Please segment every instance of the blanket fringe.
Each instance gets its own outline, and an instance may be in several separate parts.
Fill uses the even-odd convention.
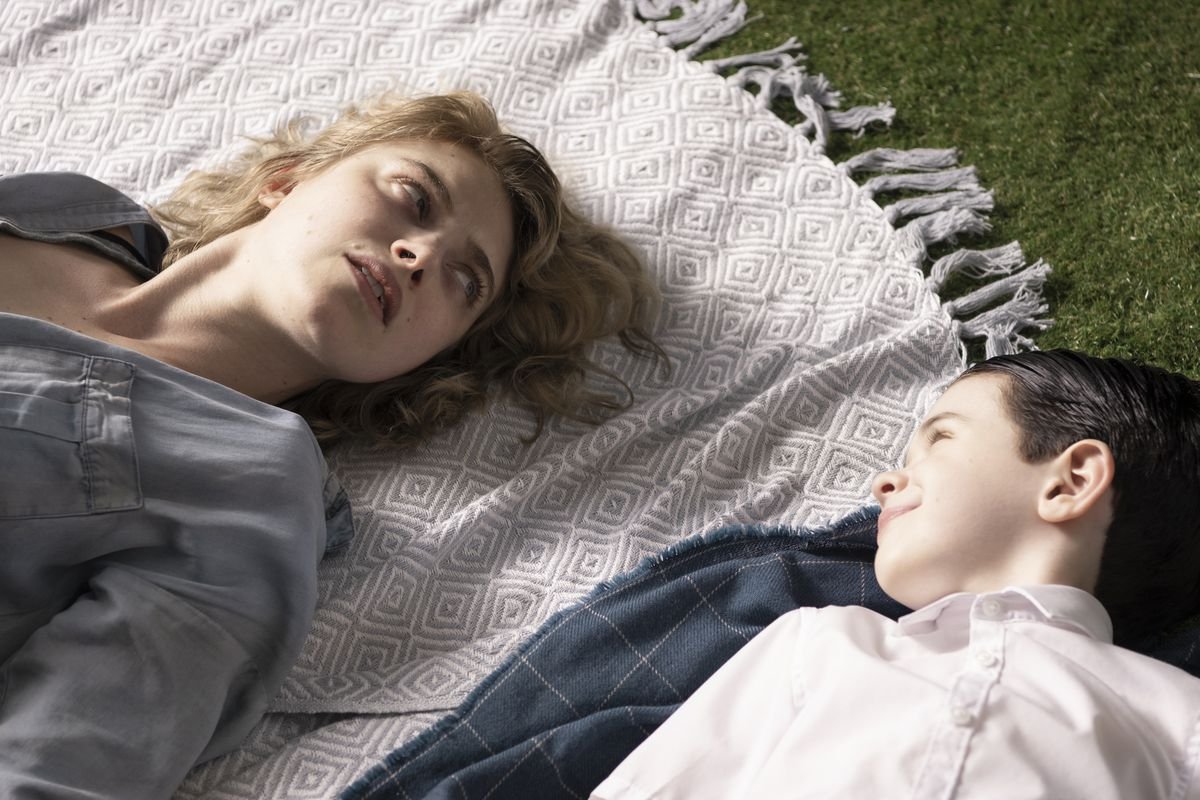
[[[916,149],[905,151],[881,148],[855,155],[838,166],[849,175],[861,178],[863,173],[880,173],[861,181],[862,189],[879,203],[879,196],[892,192],[916,193],[882,206],[887,219],[894,225],[908,219],[900,233],[913,247],[915,266],[920,267],[933,245],[955,242],[960,236],[981,236],[991,230],[985,214],[993,210],[994,196],[980,185],[974,167],[957,167],[958,153],[952,149]],[[986,250],[960,249],[937,259],[929,269],[925,285],[940,298],[951,276],[957,275],[980,284],[977,289],[942,303],[943,310],[951,318],[964,364],[969,360],[969,342],[982,341],[985,358],[1024,349],[1036,349],[1033,340],[1024,332],[1044,330],[1053,323],[1044,316],[1049,309],[1042,299],[1042,289],[1051,269],[1042,261],[1026,266],[1021,247],[1015,242]]]
[[[908,150],[898,150],[890,148],[875,148],[856,155],[841,163],[840,167],[851,174],[863,172],[892,172],[900,170],[923,171],[942,170],[953,166],[958,163],[959,153],[954,149],[941,149],[919,148]]]
[[[994,208],[993,194],[981,186],[974,168],[959,166],[957,150],[922,148],[903,150],[881,147],[856,154],[837,165],[845,174],[860,180],[863,191],[878,202],[881,195],[897,192],[905,195],[881,205],[888,220],[912,246],[917,268],[922,266],[932,245],[956,241],[959,236],[981,236],[991,229],[986,217]],[[930,268],[925,285],[940,297],[951,275],[959,275],[980,283],[979,289],[942,303],[958,334],[965,364],[970,341],[982,340],[986,357],[1036,347],[1024,331],[1043,331],[1053,323],[1044,317],[1048,308],[1042,299],[1042,287],[1051,269],[1040,261],[1027,267],[1019,245],[1013,243],[987,250],[962,249],[937,259]],[[804,119],[793,127],[823,155],[832,136],[839,131],[861,136],[872,124],[891,125],[896,111],[889,103],[841,109],[843,97],[823,75],[806,72],[800,43],[793,36],[774,48],[699,62],[755,97],[756,106],[768,109],[777,98],[789,98]],[[750,22],[746,0],[636,0],[636,13],[671,46],[691,60],[722,39],[735,33]]]
[[[1024,264],[1024,255],[1020,246],[1016,241],[1003,246],[983,251],[966,249],[961,249],[939,259],[933,264],[926,282],[928,287],[936,294],[940,294],[947,278],[953,274],[961,274],[972,279],[982,279],[1010,274]]]
[[[997,307],[984,312],[969,320],[955,322],[960,341],[960,349],[964,362],[967,358],[966,341],[980,339],[984,340],[985,358],[1015,352],[1021,349],[1036,349],[1034,342],[1020,331],[1030,328],[1041,331],[1049,327],[1054,320],[1040,317],[1048,311],[1048,305],[1042,300],[1039,283],[1035,286],[1022,286],[1010,300]]]
[[[990,231],[991,226],[982,215],[972,210],[963,208],[951,208],[951,209],[918,217],[909,222],[902,231],[909,237],[927,247],[942,242],[953,242],[961,235],[980,236]]]
[[[877,175],[861,184],[862,188],[869,196],[874,197],[878,194],[900,190],[932,192],[936,191],[959,190],[975,192],[983,191],[978,181],[975,168],[969,167],[933,172],[927,172]]]
[[[691,59],[718,41],[739,31],[750,20],[746,20],[747,8],[745,1],[713,0],[637,0],[637,13],[645,19],[657,21],[653,27],[673,48],[682,45],[681,52]],[[678,18],[669,18],[676,8],[682,12]]]
[[[894,225],[903,218],[915,216],[924,216],[938,212],[959,209],[973,210],[979,212],[990,212],[994,206],[993,194],[989,191],[975,190],[962,190],[900,199],[884,207],[885,217]]]
[[[1049,307],[1043,300],[1042,289],[1052,269],[1042,261],[1027,266],[1020,245],[1015,242],[985,250],[960,249],[937,259],[930,267],[925,286],[941,297],[951,276],[958,275],[981,285],[962,296],[945,300],[941,307],[952,320],[964,365],[969,361],[969,343],[982,341],[985,358],[1037,347],[1026,332],[1046,330],[1054,321],[1045,317]],[[913,245],[915,266],[920,267],[933,245],[955,242],[960,236],[982,236],[992,228],[985,215],[993,209],[994,196],[979,185],[974,167],[935,169],[946,165],[954,151],[874,152],[853,165],[846,161],[841,166],[849,172],[884,171],[864,181],[862,187],[873,197],[892,191],[928,192],[932,194],[901,198],[883,207],[885,216],[894,225],[908,218],[900,233]],[[890,172],[907,166],[912,172]]]
[[[792,37],[781,44],[767,50],[700,62],[735,85],[750,91],[752,86],[759,106],[768,107],[778,98],[789,97],[805,119],[795,126],[813,145],[819,153],[824,153],[832,132],[848,131],[859,137],[872,123],[891,124],[896,112],[889,103],[840,109],[842,98],[823,75],[811,75],[801,66],[804,56],[797,52],[802,46]],[[754,18],[747,18],[748,9],[744,0],[636,0],[635,10],[647,25],[684,56],[693,59],[717,42],[737,32]]]

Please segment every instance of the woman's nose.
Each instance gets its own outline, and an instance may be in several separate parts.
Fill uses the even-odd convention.
[[[884,498],[904,488],[907,480],[902,470],[890,470],[881,473],[875,477],[872,486],[872,493],[878,503],[882,506]]]
[[[391,248],[393,256],[401,268],[409,273],[410,279],[414,283],[419,283],[425,270],[436,266],[441,248],[440,242],[431,236],[429,239],[407,239],[394,241]]]

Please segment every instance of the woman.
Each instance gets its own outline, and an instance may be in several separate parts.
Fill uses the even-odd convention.
[[[315,605],[317,562],[350,535],[345,499],[328,473],[318,445],[351,436],[404,445],[419,441],[482,405],[496,387],[527,402],[541,425],[549,413],[594,420],[628,402],[586,389],[586,344],[614,332],[634,353],[662,355],[643,329],[657,295],[630,250],[565,207],[558,182],[535,147],[501,131],[485,100],[464,93],[407,100],[386,99],[348,112],[314,137],[291,125],[222,170],[191,175],[155,215],[174,235],[169,248],[156,220],[116,191],[78,175],[31,175],[0,179],[0,537],[0,796],[169,796],[191,765],[232,749],[259,718],[299,651]]]

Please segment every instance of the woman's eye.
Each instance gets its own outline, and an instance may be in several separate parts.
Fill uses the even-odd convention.
[[[418,184],[408,180],[400,181],[402,187],[416,207],[418,211],[419,218],[424,219],[428,212],[429,208],[429,202],[428,195],[424,188]]]
[[[469,303],[473,303],[479,299],[482,294],[484,288],[480,279],[474,272],[467,268],[461,268],[456,271],[457,278]]]

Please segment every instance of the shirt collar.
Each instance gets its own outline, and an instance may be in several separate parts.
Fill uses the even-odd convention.
[[[1030,612],[1050,623],[1075,629],[1102,642],[1112,643],[1112,624],[1109,615],[1097,599],[1088,592],[1074,587],[1059,585],[1009,586],[1001,591],[979,594],[961,593],[951,594],[900,618],[898,622],[899,633],[910,636],[937,628],[938,620],[948,609],[955,607],[967,612],[988,598],[999,598],[1008,609],[1023,612],[1020,618],[1027,618]]]

